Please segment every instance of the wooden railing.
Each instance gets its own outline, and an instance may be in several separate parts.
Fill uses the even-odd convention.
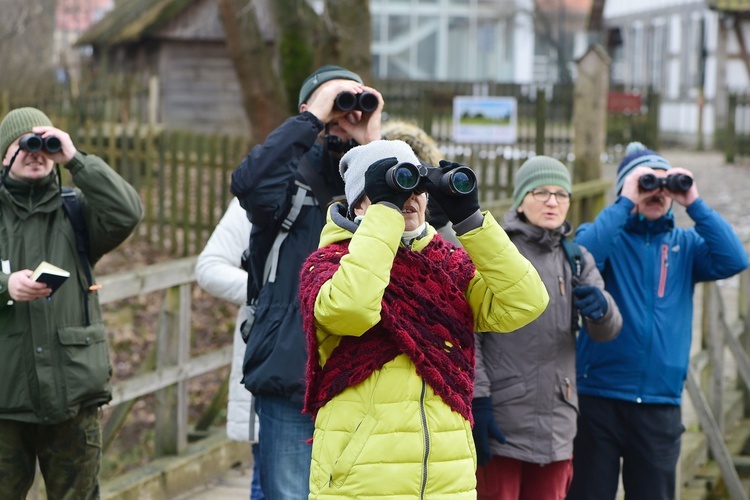
[[[711,282],[702,284],[702,349],[692,357],[686,382],[686,388],[713,459],[719,467],[726,491],[732,500],[743,500],[748,498],[745,487],[742,483],[731,452],[725,440],[727,432],[739,422],[726,422],[725,413],[728,406],[728,394],[739,386],[746,398],[750,387],[750,334],[750,270],[739,275],[737,314],[734,319],[728,317],[727,308],[717,283]],[[748,417],[748,401],[745,401],[744,417]]]

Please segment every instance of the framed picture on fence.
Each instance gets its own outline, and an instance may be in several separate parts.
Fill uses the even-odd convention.
[[[517,100],[513,97],[465,96],[455,96],[453,102],[453,129],[455,142],[474,143],[515,144],[517,139]]]

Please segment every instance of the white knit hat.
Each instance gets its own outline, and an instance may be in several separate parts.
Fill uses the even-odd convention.
[[[365,194],[365,174],[371,165],[381,159],[395,157],[399,163],[406,162],[419,166],[420,162],[411,148],[406,142],[399,140],[377,140],[370,143],[352,148],[340,159],[339,170],[345,184],[345,193],[348,206],[353,207]]]

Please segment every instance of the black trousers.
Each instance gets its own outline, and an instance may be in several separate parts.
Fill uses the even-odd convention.
[[[681,421],[681,406],[660,404],[644,404],[593,396],[579,395],[578,431],[574,441],[573,462],[573,480],[567,498],[571,500],[599,500],[614,499],[617,492],[621,461],[623,482],[626,498],[642,500],[673,500],[675,492],[676,470],[680,452],[681,438],[684,428]]]

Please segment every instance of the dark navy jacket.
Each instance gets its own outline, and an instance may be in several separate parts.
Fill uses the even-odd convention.
[[[299,312],[298,288],[300,267],[307,256],[318,247],[320,233],[325,223],[325,211],[315,204],[303,206],[281,247],[275,281],[266,283],[262,288],[256,306],[256,316],[247,344],[243,368],[244,374],[243,383],[253,394],[282,396],[302,405],[305,390],[304,371],[307,357],[305,340]],[[296,170],[301,158],[306,155],[312,166],[343,193],[343,184],[337,170],[337,164],[329,166],[328,171],[323,173],[323,150],[316,140],[324,125],[308,111],[288,119],[268,136],[264,144],[253,147],[249,154],[232,174],[231,191],[239,200],[253,225],[250,240],[250,275],[256,283],[262,283],[263,269],[269,252],[292,203],[292,199],[302,178]],[[339,176],[337,185],[334,176]]]
[[[690,229],[675,227],[672,213],[655,221],[649,221],[631,212],[635,205],[626,197],[619,197],[614,204],[604,209],[593,223],[583,224],[578,230],[574,240],[591,252],[604,279],[606,288],[618,305],[622,314],[623,324],[620,336],[609,342],[595,343],[585,334],[579,335],[577,343],[577,380],[579,393],[634,402],[679,405],[688,366],[692,334],[693,296],[695,283],[727,278],[748,267],[748,256],[741,242],[727,222],[699,198],[687,208],[687,213],[696,224]]]

